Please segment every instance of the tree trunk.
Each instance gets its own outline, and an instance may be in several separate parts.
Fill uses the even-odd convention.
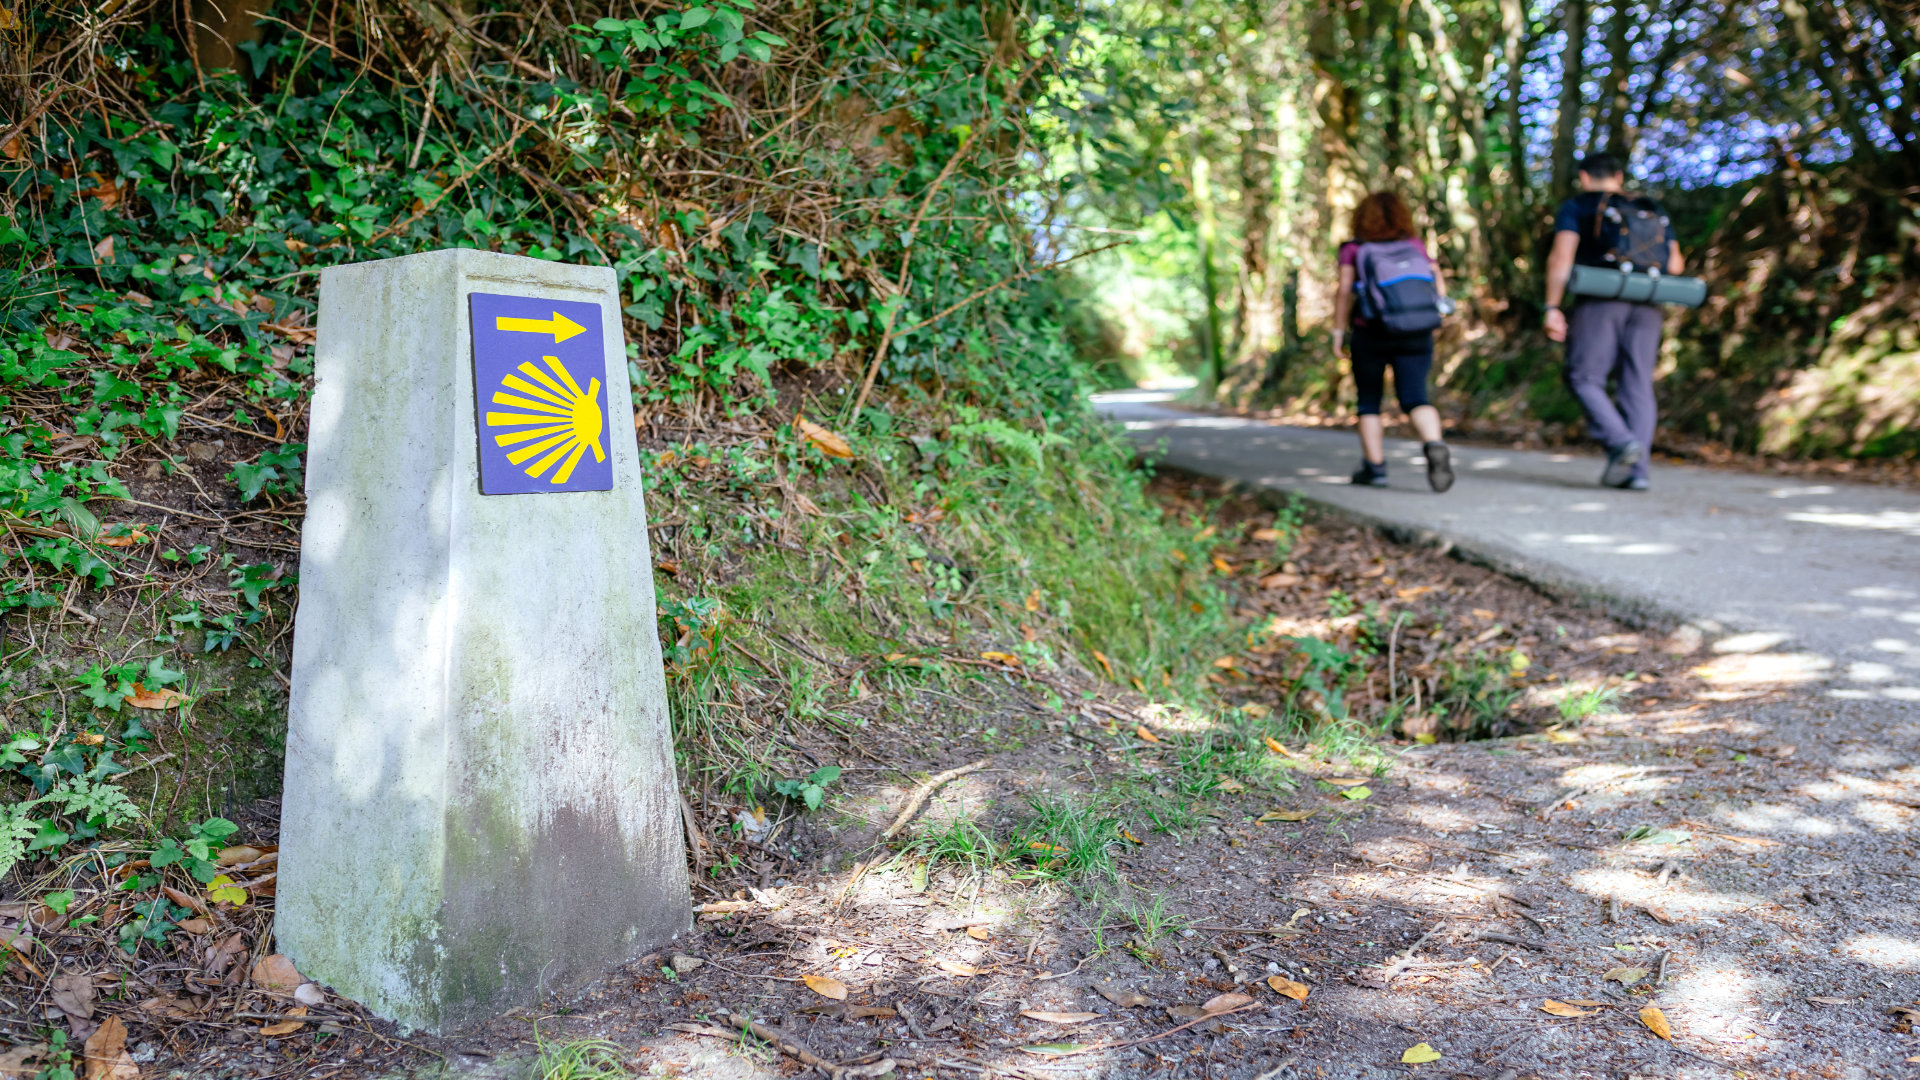
[[[1243,213],[1243,245],[1236,306],[1232,366],[1235,371],[1263,371],[1260,361],[1277,347],[1279,334],[1275,286],[1271,266],[1276,185],[1274,144],[1276,140],[1271,92],[1275,77],[1265,0],[1248,0],[1246,7],[1247,26],[1254,39],[1238,50],[1245,96],[1246,125],[1240,140],[1239,178]]]
[[[1568,197],[1574,174],[1575,141],[1581,116],[1581,85],[1584,74],[1584,49],[1588,25],[1588,0],[1564,0],[1564,21],[1566,44],[1563,54],[1563,75],[1552,152],[1552,187],[1549,193],[1550,201]]]
[[[1274,189],[1273,156],[1266,147],[1271,137],[1271,129],[1258,114],[1263,103],[1256,99],[1250,103],[1250,110],[1256,113],[1253,124],[1242,135],[1240,177],[1244,215],[1243,246],[1236,307],[1234,359],[1235,369],[1275,349],[1277,332],[1273,284],[1270,264]]]
[[[1606,94],[1605,149],[1620,160],[1623,168],[1628,164],[1632,151],[1628,131],[1628,118],[1631,110],[1630,79],[1632,68],[1630,28],[1633,22],[1631,12],[1632,0],[1615,0],[1608,22],[1608,44],[1609,66],[1605,87]]]
[[[1508,144],[1508,165],[1511,185],[1522,209],[1531,202],[1530,181],[1526,151],[1527,136],[1522,107],[1528,30],[1526,8],[1522,0],[1500,0],[1506,71],[1506,93],[1503,105]]]
[[[1216,392],[1224,382],[1224,369],[1219,310],[1219,294],[1214,251],[1216,245],[1217,227],[1211,184],[1209,160],[1202,154],[1196,154],[1192,166],[1192,189],[1198,217],[1197,229],[1203,301],[1202,354]]]

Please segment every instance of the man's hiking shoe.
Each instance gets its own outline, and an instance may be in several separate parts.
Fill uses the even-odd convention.
[[[1632,477],[1627,483],[1621,486],[1626,490],[1644,492],[1650,490],[1650,485],[1648,479],[1644,477]]]
[[[1633,469],[1642,458],[1644,450],[1637,442],[1629,442],[1610,451],[1601,480],[1603,486],[1615,488],[1624,487],[1632,478]]]
[[[1441,442],[1429,442],[1422,445],[1427,465],[1427,475],[1431,489],[1436,493],[1443,493],[1449,490],[1454,483],[1455,477],[1451,464],[1449,447]]]
[[[1377,465],[1363,462],[1362,466],[1351,475],[1351,482],[1355,485],[1377,487],[1388,487],[1388,481],[1385,464]]]

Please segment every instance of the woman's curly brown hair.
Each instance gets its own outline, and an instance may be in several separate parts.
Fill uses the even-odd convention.
[[[1367,195],[1355,209],[1352,221],[1354,238],[1359,242],[1366,243],[1388,242],[1412,238],[1415,234],[1412,214],[1404,202],[1395,194],[1389,191],[1377,191]]]

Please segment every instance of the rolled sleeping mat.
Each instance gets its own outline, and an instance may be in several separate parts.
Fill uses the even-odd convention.
[[[1567,288],[1571,294],[1597,299],[1622,300],[1630,302],[1670,304],[1695,308],[1703,304],[1709,292],[1703,280],[1687,276],[1631,273],[1609,268],[1575,264]]]

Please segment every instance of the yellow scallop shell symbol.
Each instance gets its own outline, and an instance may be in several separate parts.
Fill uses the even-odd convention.
[[[487,427],[516,429],[495,435],[499,447],[518,447],[506,455],[513,465],[524,465],[525,474],[538,480],[553,469],[549,482],[556,485],[567,483],[582,456],[590,447],[597,463],[607,460],[602,441],[605,420],[597,401],[600,382],[594,378],[584,391],[555,356],[544,356],[547,372],[529,361],[518,366],[519,375],[508,374],[491,398],[493,404],[518,409],[523,412],[486,412]]]

